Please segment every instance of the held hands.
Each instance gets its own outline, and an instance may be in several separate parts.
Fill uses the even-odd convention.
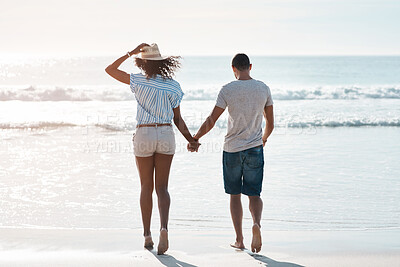
[[[200,144],[198,140],[194,139],[194,141],[193,142],[189,142],[187,146],[188,151],[193,152],[198,152],[198,149],[201,144]]]

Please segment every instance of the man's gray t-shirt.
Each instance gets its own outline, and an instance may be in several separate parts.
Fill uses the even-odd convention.
[[[252,79],[248,80],[237,80],[224,85],[220,91],[217,99],[216,106],[225,109],[227,106],[229,115],[227,135],[225,136],[224,151],[229,152],[237,152],[261,145],[262,145],[262,123],[264,107],[273,105],[273,102],[269,86],[260,81]]]

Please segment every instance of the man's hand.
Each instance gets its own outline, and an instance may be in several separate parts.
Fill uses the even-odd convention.
[[[262,139],[263,143],[263,146],[264,148],[267,141],[267,139],[263,137]]]
[[[268,106],[264,107],[264,117],[266,121],[266,123],[264,133],[262,138],[263,142],[263,146],[264,148],[267,141],[268,136],[269,137],[272,132],[274,128],[274,120],[273,109],[273,105]]]
[[[140,53],[142,48],[146,46],[150,46],[148,44],[144,43],[143,43],[139,45],[129,53],[132,54],[138,54]]]
[[[201,144],[200,144],[198,140],[196,140],[193,142],[188,143],[187,147],[188,151],[193,152],[198,152],[198,149]]]

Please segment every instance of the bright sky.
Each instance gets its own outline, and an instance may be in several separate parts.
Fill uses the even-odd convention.
[[[400,55],[400,0],[265,0],[203,0],[199,1],[185,0],[62,0],[0,0],[0,54],[69,55],[118,55],[132,49],[141,42],[158,43],[162,53],[177,55],[231,55],[238,52],[244,52],[255,55],[364,55],[379,54]]]

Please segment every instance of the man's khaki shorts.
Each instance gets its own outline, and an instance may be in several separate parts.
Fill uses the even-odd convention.
[[[160,126],[156,127],[143,127],[137,128],[136,133],[133,134],[133,139],[134,155],[138,157],[150,157],[155,153],[171,155],[175,154],[175,148],[176,148],[174,131],[172,126]]]

